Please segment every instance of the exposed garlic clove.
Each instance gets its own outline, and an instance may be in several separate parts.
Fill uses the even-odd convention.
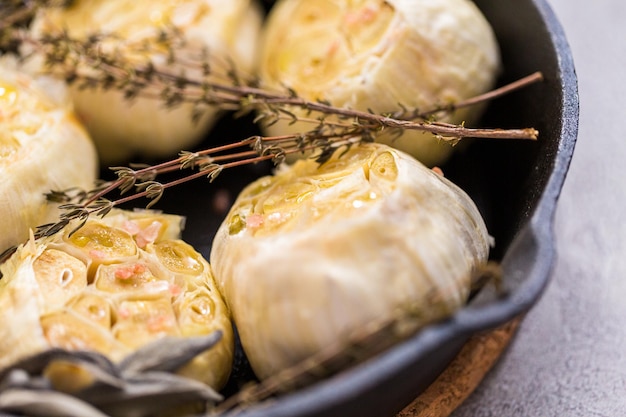
[[[423,110],[460,101],[485,92],[493,87],[500,68],[499,49],[492,29],[475,4],[468,0],[320,0],[315,2],[300,0],[279,0],[270,13],[261,44],[259,72],[263,86],[275,89],[289,87],[308,100],[327,100],[335,106],[375,112],[383,114],[400,110],[400,105]],[[442,163],[452,151],[450,144],[442,142],[430,134],[417,131],[405,131],[400,138],[392,142],[393,134],[384,132],[376,139],[408,152],[429,166]],[[292,120],[280,122],[266,128],[269,136],[314,129],[315,125],[308,123],[290,124]],[[481,106],[456,111],[451,117],[441,117],[440,121],[458,124],[476,122],[481,113]],[[311,119],[306,111],[292,108],[294,114]]]
[[[129,212],[115,209],[103,219],[91,219],[81,228],[69,235],[76,225],[72,224],[58,234],[22,245],[6,263],[0,266],[0,311],[5,319],[0,324],[0,370],[23,358],[56,347],[72,350],[87,350],[102,353],[112,360],[120,361],[136,350],[167,337],[195,337],[211,335],[217,331],[221,336],[215,346],[199,354],[177,371],[182,375],[194,378],[218,390],[225,384],[230,373],[234,352],[234,337],[229,312],[215,285],[210,267],[206,260],[189,245],[179,239],[181,217],[149,211]],[[144,243],[146,230],[152,230],[150,243]]]
[[[424,323],[443,318],[464,305],[469,295],[472,271],[487,261],[490,239],[478,208],[461,189],[406,154],[382,144],[368,144],[352,148],[340,158],[337,154],[320,166],[313,160],[302,160],[277,172],[275,176],[260,178],[243,190],[216,234],[211,255],[211,262],[218,286],[231,310],[245,351],[256,374],[262,379],[296,364],[335,342],[347,342],[348,335],[374,321],[392,319],[400,308],[417,312]]]

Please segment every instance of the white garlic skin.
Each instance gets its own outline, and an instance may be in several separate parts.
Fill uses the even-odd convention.
[[[20,70],[7,56],[0,63],[0,229],[0,252],[25,241],[29,235],[29,230],[57,219],[59,214],[56,204],[48,203],[44,194],[54,190],[64,190],[74,186],[87,190],[93,187],[98,171],[98,161],[94,145],[87,132],[76,117],[63,85],[50,79],[30,77]]]
[[[32,33],[36,35],[66,28],[71,37],[85,37],[95,32],[114,33],[130,41],[153,38],[159,30],[173,24],[182,34],[190,46],[199,54],[206,47],[210,55],[209,62],[219,81],[230,83],[224,72],[230,69],[218,64],[230,59],[242,76],[249,76],[255,72],[256,53],[258,36],[262,22],[262,13],[257,0],[136,0],[129,2],[116,2],[105,0],[78,0],[66,9],[44,9],[35,20],[32,26]],[[166,108],[162,100],[140,97],[131,101],[126,100],[120,92],[86,89],[72,87],[71,93],[79,115],[95,141],[102,164],[107,165],[124,162],[137,155],[153,158],[170,157],[197,144],[212,127],[221,115],[216,107],[207,108],[197,123],[192,122],[192,105],[187,103],[173,108]],[[193,68],[181,62],[166,63],[167,54],[151,55],[152,61],[176,76],[182,71],[189,77],[198,79],[201,75],[198,68]]]
[[[244,349],[257,376],[266,378],[309,357],[332,343],[345,340],[349,334],[373,321],[391,318],[400,309],[419,305],[425,322],[444,317],[464,305],[469,294],[472,271],[488,259],[490,240],[483,219],[471,199],[459,188],[406,154],[382,144],[370,144],[355,148],[339,159],[335,158],[318,168],[313,160],[302,160],[270,177],[259,179],[243,190],[217,233],[210,258],[217,284],[232,312]]]
[[[501,65],[498,45],[492,28],[475,4],[469,0],[321,0],[313,2],[302,0],[279,0],[272,10],[264,30],[259,62],[259,72],[263,87],[277,89],[289,87],[308,100],[326,100],[336,106],[383,114],[400,110],[400,105],[424,111],[481,94],[493,88]],[[411,154],[429,167],[443,163],[453,151],[452,146],[429,133],[418,131],[405,131],[402,137],[392,142],[393,135],[383,133],[377,139]],[[439,121],[470,126],[477,122],[482,113],[482,105],[455,111],[451,116],[438,117]],[[316,125],[284,121],[265,128],[270,136],[313,129]],[[307,113],[294,108],[293,113],[304,117]]]

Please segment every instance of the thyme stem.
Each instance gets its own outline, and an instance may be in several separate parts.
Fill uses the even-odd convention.
[[[306,100],[294,91],[271,91],[258,87],[253,80],[245,81],[225,59],[213,64],[215,68],[208,68],[207,51],[190,48],[175,27],[155,34],[155,39],[135,41],[122,40],[114,35],[94,34],[84,39],[71,38],[65,31],[36,38],[24,31],[13,29],[11,41],[30,46],[32,53],[43,56],[48,73],[62,77],[70,83],[79,83],[80,88],[117,89],[130,99],[139,96],[162,101],[171,107],[190,102],[194,107],[213,106],[241,112],[256,111],[260,114],[255,121],[297,120],[313,124],[312,130],[293,134],[269,137],[255,136],[197,152],[183,152],[176,158],[157,165],[134,169],[127,167],[113,167],[119,178],[81,195],[79,202],[62,205],[63,212],[58,223],[40,226],[35,237],[49,236],[59,231],[72,220],[78,219],[83,222],[92,214],[105,215],[113,207],[143,197],[150,198],[149,207],[156,203],[166,189],[206,176],[212,180],[225,169],[271,160],[278,164],[289,154],[312,152],[318,162],[323,163],[340,148],[374,140],[376,135],[384,129],[417,130],[428,132],[453,143],[465,137],[536,140],[539,132],[532,128],[510,129],[474,128],[427,120],[436,114],[450,112],[497,98],[542,80],[542,75],[538,72],[487,93],[459,102],[422,111],[406,108],[387,114],[336,107],[327,102]],[[186,73],[177,73],[166,64],[157,64],[153,57],[166,55],[175,62],[183,62],[192,69]],[[195,168],[198,171],[165,183],[156,182],[158,175]],[[288,109],[296,107],[314,113],[314,118],[293,115]],[[111,201],[104,198],[115,190],[133,193]],[[77,201],[67,196],[64,201]]]
[[[112,84],[124,89],[125,93],[131,97],[141,96],[156,99],[161,99],[173,106],[186,102],[196,105],[214,105],[231,110],[250,111],[264,106],[272,110],[294,107],[324,115],[334,115],[342,118],[355,120],[362,125],[362,129],[375,131],[384,128],[425,131],[455,141],[467,137],[537,140],[538,132],[534,129],[473,129],[460,125],[455,126],[424,120],[428,116],[442,112],[448,112],[497,98],[542,79],[541,74],[536,73],[489,93],[478,96],[462,102],[421,112],[414,110],[397,112],[385,115],[334,106],[330,103],[311,101],[299,96],[294,92],[277,92],[233,81],[227,82],[217,74],[202,76],[200,71],[196,71],[196,77],[178,74],[154,63],[145,49],[145,43],[122,42],[122,46],[110,50],[112,46],[104,47],[110,39],[103,35],[93,35],[89,41],[71,38],[67,33],[36,39],[21,31],[18,38],[44,55],[49,65],[48,71],[76,82],[81,79],[83,88],[97,88],[107,84]],[[198,68],[202,68],[202,62],[189,61]],[[328,123],[320,119],[319,123]],[[175,32],[170,36],[175,39]]]

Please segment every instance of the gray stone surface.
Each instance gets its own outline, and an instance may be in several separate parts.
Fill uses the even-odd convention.
[[[563,25],[573,52],[579,80],[581,116],[578,142],[556,215],[556,232],[559,257],[553,278],[546,292],[526,318],[506,354],[465,404],[454,413],[453,417],[519,416],[564,417],[613,417],[626,416],[626,174],[626,136],[623,124],[626,118],[626,2],[622,0],[550,0],[552,7]]]

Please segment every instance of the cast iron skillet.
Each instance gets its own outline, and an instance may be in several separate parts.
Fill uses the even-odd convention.
[[[496,242],[491,258],[501,262],[504,272],[504,295],[485,290],[472,299],[469,305],[448,320],[428,327],[413,337],[372,360],[305,389],[253,406],[238,414],[243,417],[391,417],[409,403],[436,378],[472,334],[501,324],[528,310],[538,299],[549,280],[555,257],[553,219],[558,198],[574,150],[578,125],[577,81],[570,51],[562,29],[545,0],[475,0],[494,28],[501,46],[504,68],[500,83],[513,81],[536,71],[543,72],[546,81],[491,103],[482,122],[484,127],[535,127],[541,133],[538,143],[475,141],[443,167],[446,176],[466,190],[476,201]],[[222,174],[215,182],[201,181],[171,190],[158,208],[188,217],[184,238],[208,258],[212,237],[226,213],[214,203],[217,195],[234,197],[248,182],[270,170],[269,165],[259,165]],[[200,147],[215,145],[218,141],[238,139],[257,133],[249,120],[224,119]],[[233,380],[229,386],[236,386],[243,381]]]

